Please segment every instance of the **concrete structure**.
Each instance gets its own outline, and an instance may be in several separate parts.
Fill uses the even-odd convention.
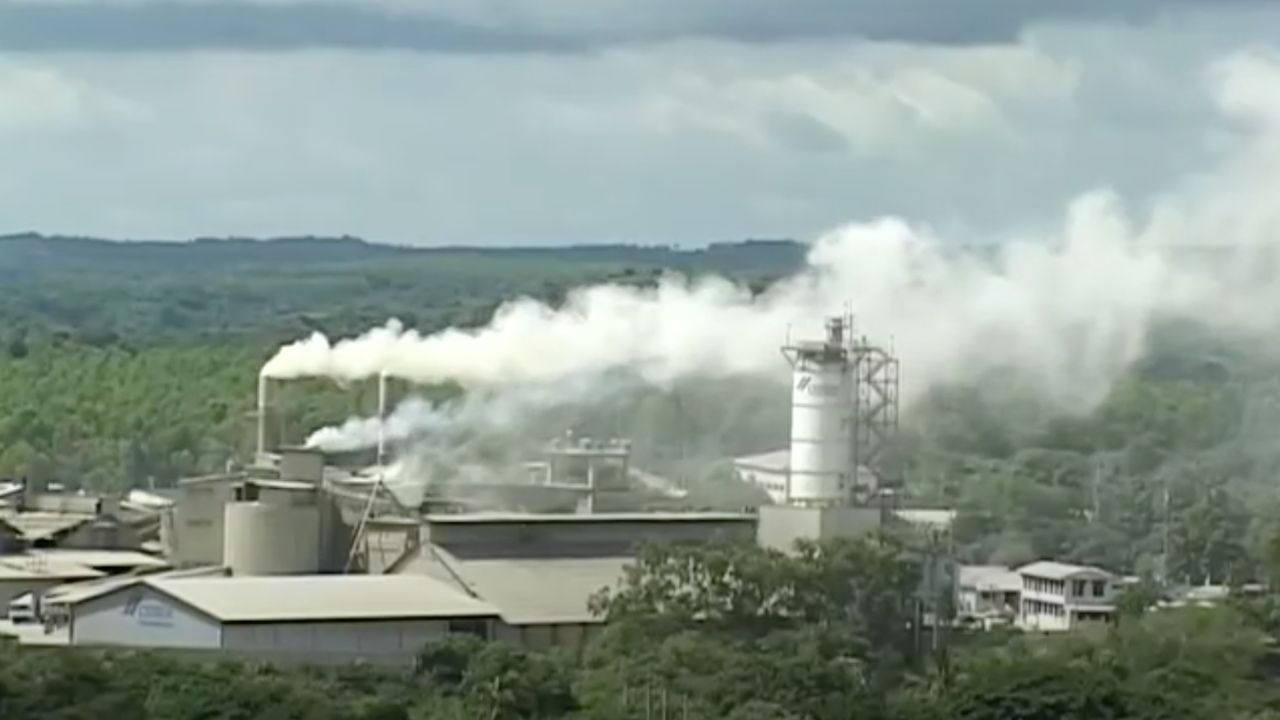
[[[313,500],[309,505],[278,504],[259,500],[228,503],[225,507],[225,523],[223,563],[234,575],[267,575],[314,574],[320,571],[320,510]]]
[[[345,501],[340,493],[331,492],[324,479],[325,467],[310,450],[281,454],[278,466],[179,481],[179,493],[168,550],[175,566],[182,567],[232,564],[246,574],[261,574],[274,568],[291,573],[343,571],[351,545],[351,527],[358,520],[360,508],[349,519],[343,516],[339,505]],[[363,494],[350,499],[349,505],[357,505],[367,498]],[[281,479],[281,474],[288,474],[292,479]]]
[[[278,475],[280,480],[302,482],[318,485],[323,481],[325,474],[325,457],[323,453],[317,450],[309,448],[290,447],[280,449],[278,467]]]
[[[316,576],[308,577],[199,578],[150,578],[115,586],[99,594],[79,598],[71,605],[67,637],[71,646],[119,646],[226,652],[266,659],[324,664],[360,661],[396,665],[410,665],[426,641],[464,632],[493,638],[496,609],[426,576]]]
[[[1016,569],[1021,581],[1021,593],[1018,623],[1024,630],[1061,631],[1075,628],[1083,624],[1108,621],[1115,616],[1114,585],[1116,578],[1113,574],[1095,567],[1073,565],[1049,561],[1039,561]]]
[[[882,512],[879,508],[856,506],[806,507],[787,505],[765,505],[758,509],[757,541],[760,546],[787,552],[794,550],[796,543],[801,540],[820,542],[845,537],[860,537],[876,531],[882,526]]]
[[[957,619],[981,623],[984,627],[1015,622],[1020,611],[1021,603],[1022,576],[1004,566],[978,566],[966,565],[957,567],[956,600]]]
[[[169,552],[175,564],[181,567],[221,564],[224,545],[225,506],[235,498],[236,490],[248,477],[243,473],[233,473],[180,480],[178,484],[178,500],[174,511],[173,536],[170,540]]]

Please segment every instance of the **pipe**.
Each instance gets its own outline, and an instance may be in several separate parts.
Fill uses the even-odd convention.
[[[257,434],[256,443],[258,457],[266,453],[267,431],[267,403],[268,377],[260,374],[258,385],[257,406]]]

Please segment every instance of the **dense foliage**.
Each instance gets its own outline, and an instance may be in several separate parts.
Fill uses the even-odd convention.
[[[1182,326],[1158,327],[1146,358],[1119,381],[1099,406],[1082,415],[1056,416],[1027,403],[1027,396],[982,386],[939,388],[917,410],[901,451],[906,487],[918,498],[961,510],[956,529],[957,553],[963,561],[1015,564],[1046,557],[1101,565],[1117,572],[1159,576],[1181,583],[1237,583],[1264,579],[1279,510],[1274,488],[1280,469],[1280,450],[1271,437],[1280,418],[1280,362],[1267,345]]]
[[[426,645],[413,669],[278,667],[209,656],[0,647],[0,718],[34,720],[117,717],[144,720],[211,718],[254,720],[516,720],[669,720],[691,718],[746,720],[1247,720],[1280,717],[1262,616],[1223,608],[1160,612],[1124,619],[1115,626],[1059,636],[990,634],[954,635],[938,650],[923,653],[911,609],[918,568],[908,545],[886,539],[807,546],[791,557],[746,545],[714,545],[703,549],[650,547],[621,584],[597,599],[610,624],[580,658],[563,653],[543,654],[465,636]]]
[[[16,236],[0,239],[0,275],[6,286],[0,301],[0,388],[6,401],[0,411],[0,476],[26,476],[96,489],[117,489],[155,482],[163,486],[186,474],[216,471],[251,448],[255,372],[279,344],[317,330],[340,336],[361,332],[394,317],[426,333],[451,325],[484,323],[498,303],[523,294],[556,303],[574,285],[595,281],[647,283],[667,269],[688,273],[729,272],[747,282],[793,269],[803,260],[803,246],[787,242],[747,242],[694,251],[620,246],[543,249],[410,249],[371,245],[352,239],[229,240],[188,243],[110,243],[85,239]],[[341,390],[330,383],[312,382],[290,386],[278,431],[295,442],[316,428],[374,408],[370,387]]]

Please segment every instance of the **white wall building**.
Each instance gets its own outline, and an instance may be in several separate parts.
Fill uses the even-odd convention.
[[[1018,617],[1021,606],[1022,577],[1018,573],[1003,566],[983,566],[969,565],[958,567],[956,607],[958,617],[978,620],[986,627],[1002,622],[1011,622]]]
[[[1083,624],[1108,621],[1114,616],[1116,576],[1100,568],[1047,561],[1038,561],[1017,569],[1021,581],[1021,604],[1017,623],[1025,630],[1058,631],[1073,629]]]
[[[427,641],[458,633],[471,633],[493,638],[497,612],[493,607],[426,576],[321,576],[148,578],[106,587],[105,592],[79,597],[70,607],[67,640],[73,646],[122,646],[202,651],[223,651],[275,660],[335,663],[362,661],[387,664],[410,664]]]

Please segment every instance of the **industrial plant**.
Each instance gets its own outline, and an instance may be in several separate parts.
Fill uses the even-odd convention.
[[[790,446],[732,460],[737,479],[759,488],[772,502],[732,512],[679,508],[685,488],[636,466],[627,439],[556,435],[511,478],[430,485],[412,504],[387,481],[391,450],[381,428],[370,463],[311,448],[271,442],[272,382],[264,375],[258,386],[256,454],[252,461],[218,475],[181,479],[173,489],[136,491],[117,501],[20,483],[0,490],[0,596],[8,605],[3,631],[31,645],[118,646],[228,652],[267,659],[408,664],[426,640],[461,632],[535,647],[582,648],[604,621],[589,610],[590,596],[618,583],[645,543],[706,543],[720,538],[747,540],[788,552],[797,540],[860,536],[890,523],[944,533],[952,514],[944,510],[899,507],[896,483],[883,458],[898,424],[898,363],[891,351],[854,336],[851,317],[830,318],[823,339],[786,342],[781,351],[792,372]],[[378,374],[378,421],[387,417],[387,376]],[[660,498],[672,508],[656,512],[635,498]],[[1096,584],[1109,577],[1090,570],[1081,576]],[[1089,611],[1104,614],[1109,590]],[[1056,569],[1049,579],[1078,577]]]

